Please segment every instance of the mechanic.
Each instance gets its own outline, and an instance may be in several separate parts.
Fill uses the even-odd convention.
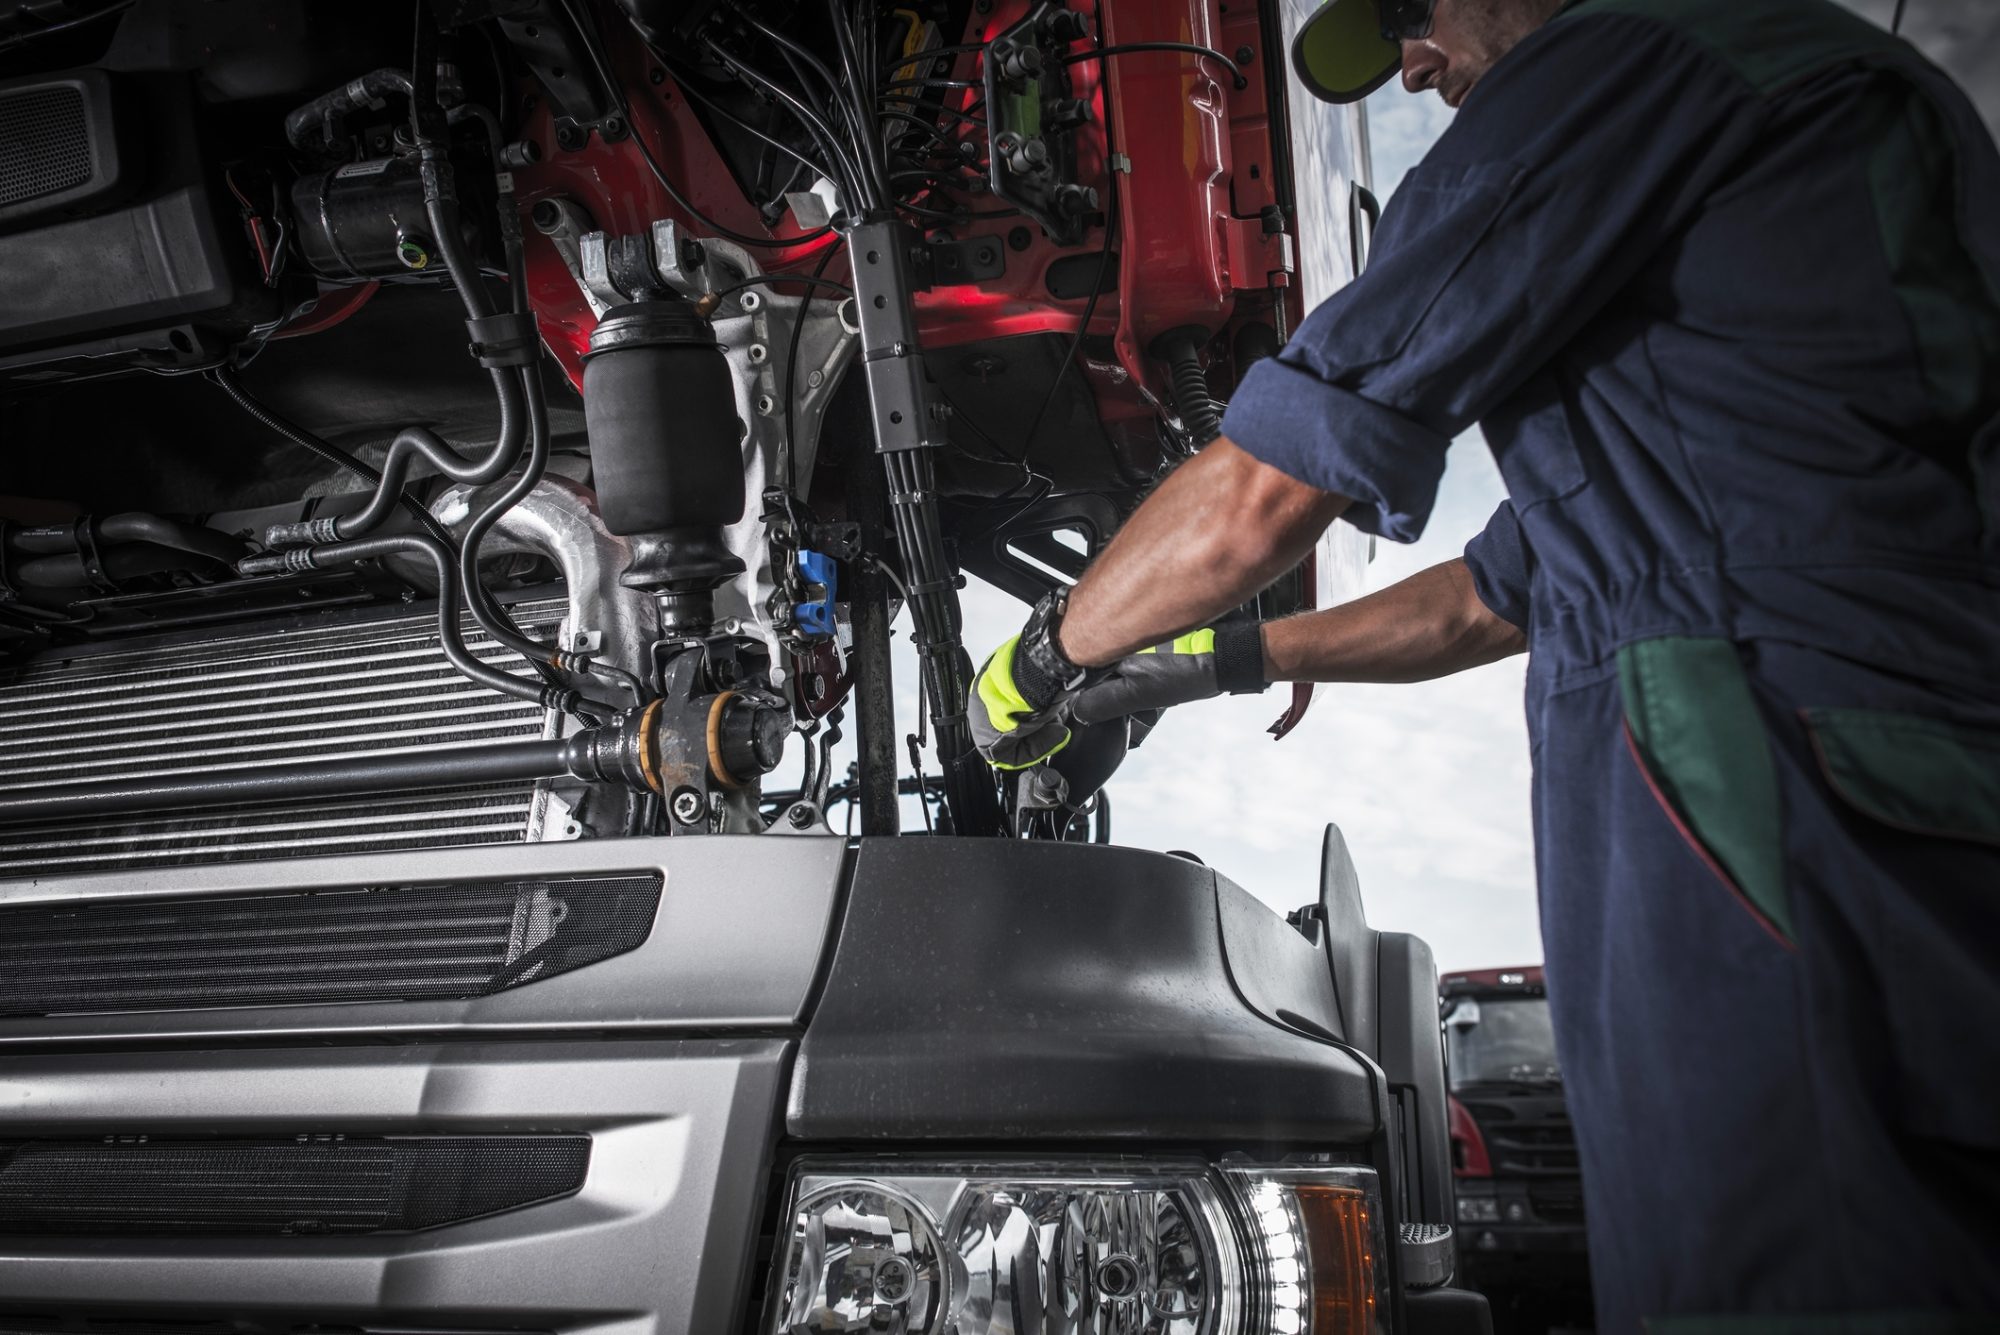
[[[1294,64],[1317,94],[1361,97],[1393,73],[1463,110],[1392,198],[1367,272],[1312,314],[1283,352],[1247,371],[1216,440],[1164,481],[1069,594],[1049,599],[984,666],[971,703],[990,760],[1030,767],[1060,750],[1074,724],[1275,681],[1408,681],[1527,651],[1538,870],[1550,996],[1583,1163],[1601,1331],[1971,1329],[2000,1306],[2000,494],[2000,157],[1965,96],[1903,41],[1821,0],[1414,0],[1331,0],[1299,35]],[[1463,557],[1351,605],[1262,626],[1220,619],[1294,564],[1334,519],[1399,542],[1422,533],[1451,440],[1480,423],[1511,497]],[[1782,1323],[1700,1323],[1728,1313],[1784,1316]]]

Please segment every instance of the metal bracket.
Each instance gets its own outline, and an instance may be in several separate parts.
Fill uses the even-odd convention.
[[[915,268],[919,288],[976,284],[1000,278],[1005,275],[1007,245],[1002,237],[986,235],[951,241],[931,241],[922,248],[921,261]]]
[[[892,220],[855,225],[848,233],[856,300],[861,327],[862,361],[871,396],[879,453],[937,447],[940,443],[922,361],[912,300],[912,269],[925,248],[908,226]]]

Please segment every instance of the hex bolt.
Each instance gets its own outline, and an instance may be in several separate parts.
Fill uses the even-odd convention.
[[[769,354],[765,344],[750,344],[746,351],[749,362],[754,365],[762,365],[768,358]]]
[[[655,66],[649,71],[648,78],[650,83],[656,86],[663,84],[666,78],[666,74],[663,68]]]
[[[808,804],[800,803],[791,807],[787,814],[788,823],[795,829],[803,830],[809,828],[813,822],[813,810]]]
[[[760,309],[763,304],[763,297],[755,291],[746,289],[736,294],[736,299],[740,309],[747,313]]]
[[[1250,64],[1254,59],[1255,53],[1253,49],[1246,45],[1239,45],[1234,54],[1236,63],[1240,66]]]
[[[587,140],[587,132],[575,125],[562,125],[557,128],[556,139],[558,148],[567,152],[581,151]]]
[[[757,397],[755,404],[756,410],[760,416],[769,416],[773,414],[776,408],[776,402],[772,395],[764,394]]]
[[[683,825],[693,824],[700,820],[705,812],[705,804],[700,793],[693,788],[684,786],[675,791],[671,799],[671,812],[674,820]]]

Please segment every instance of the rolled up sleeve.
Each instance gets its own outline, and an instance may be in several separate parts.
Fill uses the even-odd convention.
[[[1482,532],[1474,537],[1465,548],[1463,557],[1471,576],[1475,593],[1492,613],[1526,631],[1529,622],[1532,558],[1511,502],[1502,502]]]
[[[1366,271],[1310,314],[1282,352],[1250,369],[1229,404],[1222,430],[1239,447],[1291,476],[1354,501],[1345,517],[1367,532],[1404,543],[1420,537],[1433,506],[1447,445],[1558,355],[1670,237],[1756,137],[1760,106],[1751,88],[1712,52],[1656,20],[1623,13],[1591,13],[1588,5],[1529,36],[1482,81],[1445,135],[1395,190]]]

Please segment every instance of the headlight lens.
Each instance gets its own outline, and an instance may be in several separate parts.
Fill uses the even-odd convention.
[[[790,1226],[780,1236],[769,1330],[775,1335],[867,1332],[884,1335],[1370,1335],[1385,1311],[1379,1198],[1372,1169],[1213,1169],[1192,1162],[1084,1162],[1000,1165],[855,1164],[821,1161],[797,1165],[788,1197]]]

